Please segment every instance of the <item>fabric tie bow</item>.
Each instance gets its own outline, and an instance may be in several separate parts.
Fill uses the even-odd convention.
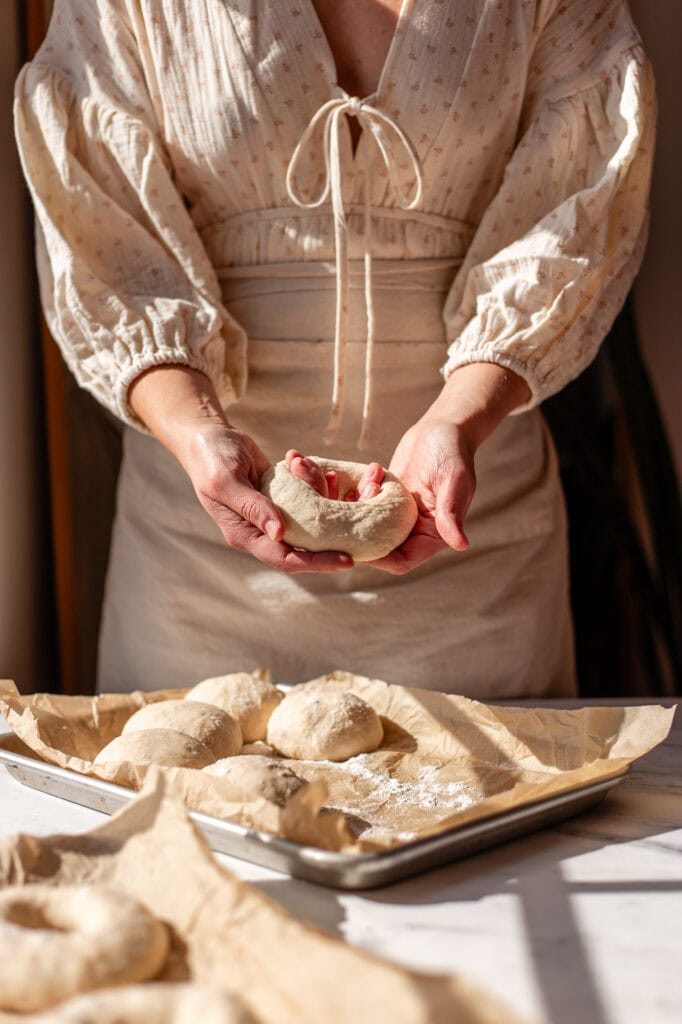
[[[340,135],[343,116],[348,112],[357,118],[361,127],[360,146],[364,171],[364,287],[367,323],[362,421],[358,447],[366,447],[372,410],[372,367],[374,336],[374,316],[372,294],[371,218],[371,176],[369,156],[370,139],[374,140],[386,169],[389,185],[399,207],[405,210],[416,208],[422,198],[423,180],[419,160],[409,139],[394,119],[373,105],[376,94],[364,99],[349,95],[339,86],[335,86],[340,95],[324,103],[312,117],[293,152],[286,174],[286,186],[289,199],[299,207],[311,209],[319,207],[331,196],[335,246],[336,303],[333,384],[330,416],[325,438],[327,444],[333,443],[340,427],[343,405],[348,309],[349,268],[347,220],[343,201]],[[296,188],[295,177],[300,160],[320,124],[323,124],[323,147],[325,170],[321,191],[317,197],[306,200]],[[410,199],[407,185],[399,179],[405,157],[412,173],[408,182],[414,181],[413,194]],[[391,140],[397,145],[398,157],[392,152]]]

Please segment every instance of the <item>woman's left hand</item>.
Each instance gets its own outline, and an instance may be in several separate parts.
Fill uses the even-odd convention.
[[[469,545],[464,529],[464,521],[475,492],[474,447],[464,427],[428,414],[406,432],[395,450],[389,469],[416,498],[419,508],[419,517],[410,535],[404,543],[382,559],[367,564],[396,575],[405,574],[447,547],[462,551]]]
[[[389,468],[416,497],[419,507],[419,517],[413,531],[404,543],[384,558],[369,564],[394,574],[404,574],[448,547],[460,552],[470,546],[464,530],[464,522],[476,489],[474,458],[477,449],[510,412],[530,398],[530,390],[525,380],[513,371],[493,363],[472,363],[463,365],[452,372],[436,400],[421,419],[404,434],[395,451]]]

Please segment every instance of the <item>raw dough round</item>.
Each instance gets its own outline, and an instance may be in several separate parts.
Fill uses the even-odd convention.
[[[167,929],[140,902],[120,891],[100,886],[69,886],[59,887],[37,884],[11,887],[0,892],[0,1008],[25,1012],[42,1010],[80,993],[105,987],[143,981],[157,974],[165,961],[169,945]]]
[[[220,760],[202,770],[204,773],[225,778],[234,786],[236,799],[247,802],[257,797],[261,797],[278,806],[285,806],[289,799],[308,783],[278,760],[258,755],[241,755]]]
[[[230,995],[212,986],[190,983],[153,983],[142,985],[132,985],[85,995],[73,1000],[49,1014],[32,1019],[33,1024],[131,1024],[231,1024],[255,1024],[254,1018]]]
[[[304,684],[289,693],[272,715],[268,726],[267,741],[287,757],[305,760],[322,760],[341,761],[361,753],[370,753],[378,748],[383,738],[383,729],[379,716],[367,703],[355,694],[328,684]]]
[[[168,767],[180,767],[201,768],[215,760],[210,750],[204,743],[181,732],[164,728],[133,732],[115,737],[95,756],[94,764],[101,765],[111,762],[129,762],[136,765],[157,764]]]
[[[414,498],[394,475],[386,470],[379,494],[372,499],[354,502],[324,498],[302,479],[291,473],[285,461],[280,461],[265,474],[261,482],[261,491],[273,501],[283,514],[285,525],[284,540],[291,545],[313,551],[333,550],[347,553],[360,563],[383,557],[404,542],[416,522],[418,511]],[[316,456],[308,456],[325,472],[333,470],[338,474],[340,496],[355,487],[367,467],[361,463],[335,461]]]
[[[268,721],[272,712],[282,699],[282,694],[262,672],[251,673],[241,672],[204,680],[191,689],[185,696],[185,700],[203,702],[215,705],[230,714],[240,725],[244,744],[265,738]]]
[[[238,753],[242,747],[242,736],[240,727],[234,718],[225,711],[213,704],[207,704],[196,701],[187,702],[182,699],[171,699],[148,704],[133,714],[124,725],[122,735],[149,729],[161,728],[175,730],[202,742],[207,746],[215,758],[229,757]]]

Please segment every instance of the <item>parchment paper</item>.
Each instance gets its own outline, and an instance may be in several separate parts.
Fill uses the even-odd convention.
[[[72,697],[42,693],[20,697],[14,682],[0,680],[0,711],[25,749],[17,752],[29,753],[48,763],[136,790],[140,789],[150,771],[161,771],[190,809],[275,834],[295,842],[336,851],[354,847],[354,840],[340,812],[321,811],[326,802],[327,788],[323,780],[312,780],[282,806],[255,792],[251,801],[245,801],[242,789],[237,790],[228,778],[211,776],[194,769],[141,766],[125,762],[94,765],[93,760],[99,750],[120,733],[126,720],[138,709],[148,703],[182,697],[188,690],[167,690],[148,693],[137,691],[125,695],[109,694],[92,697]]]
[[[236,995],[263,1024],[518,1024],[521,1019],[458,977],[412,972],[355,949],[326,934],[296,921],[274,902],[215,863],[202,836],[195,830],[180,801],[167,793],[168,782],[159,770],[151,771],[144,793],[98,828],[86,835],[42,837],[20,836],[0,841],[0,885],[46,882],[51,884],[102,883],[118,887],[137,898],[172,928],[172,950],[160,981],[194,980],[214,984]]]
[[[635,760],[667,737],[675,711],[658,706],[564,710],[488,706],[467,698],[394,685],[338,671],[322,678],[362,696],[381,715],[385,733],[383,744],[376,753],[356,756],[343,763],[283,760],[298,774],[312,783],[282,809],[255,798],[251,804],[235,801],[228,782],[190,769],[161,769],[191,808],[327,849],[360,852],[383,849],[622,773]],[[92,760],[100,748],[120,732],[125,720],[144,703],[181,696],[187,691],[162,691],[91,697],[69,697],[41,694],[21,697],[12,683],[0,683],[0,711],[21,741],[46,762],[138,789],[147,770],[127,764],[94,766]]]

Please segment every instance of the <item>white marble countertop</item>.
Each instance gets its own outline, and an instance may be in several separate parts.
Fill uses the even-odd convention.
[[[329,890],[221,855],[217,858],[231,870],[280,902],[291,914],[329,930],[349,942],[398,962],[425,970],[461,972],[501,997],[516,1011],[545,1024],[679,1024],[682,1020],[682,712],[666,742],[637,763],[628,779],[596,810],[526,838],[389,887],[359,894]],[[99,813],[25,788],[0,769],[0,835],[88,831],[104,817]],[[546,706],[578,706],[577,702],[546,702]],[[640,701],[591,703],[647,703]]]

